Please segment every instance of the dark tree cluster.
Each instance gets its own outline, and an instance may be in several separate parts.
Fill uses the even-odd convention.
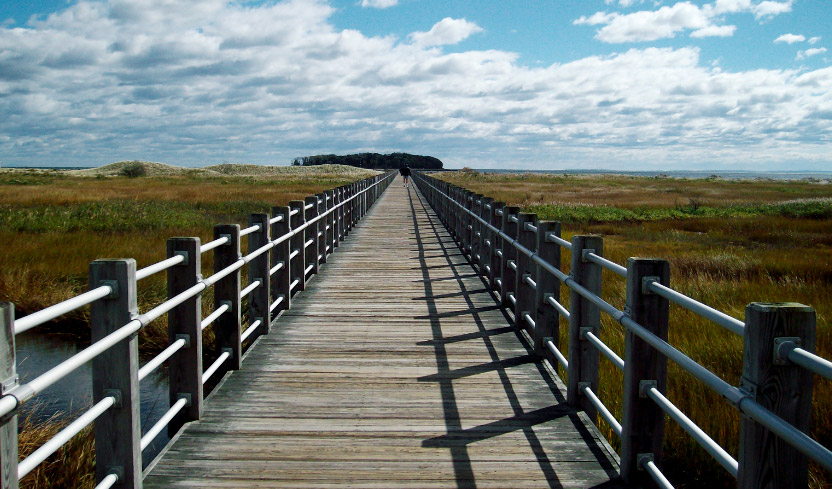
[[[298,157],[293,160],[293,166],[308,166],[330,164],[348,165],[368,169],[398,169],[406,165],[412,168],[434,170],[443,169],[443,163],[439,159],[430,156],[414,155],[406,153],[393,153],[385,155],[376,153],[362,153],[347,155],[321,155]]]

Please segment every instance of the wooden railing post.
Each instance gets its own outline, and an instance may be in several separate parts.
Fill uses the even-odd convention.
[[[282,262],[282,267],[272,275],[272,303],[282,298],[281,302],[272,311],[273,317],[277,317],[281,312],[290,308],[291,300],[290,288],[291,278],[291,265],[289,257],[291,252],[291,240],[287,239],[277,245],[272,249],[273,257],[272,263],[276,266]],[[272,224],[271,232],[273,239],[277,239],[291,231],[290,222],[290,208],[287,206],[276,206],[272,208],[272,213],[274,217],[282,216],[282,219]]]
[[[477,235],[480,230],[480,222],[474,217],[479,215],[481,202],[480,199],[482,196],[481,194],[471,193],[467,208],[471,214],[467,214],[471,228],[470,231],[470,262],[479,266],[481,257],[480,254],[480,249],[481,235]]]
[[[498,286],[496,281],[502,277],[502,258],[497,252],[499,249],[502,253],[502,244],[503,240],[496,231],[491,236],[491,261],[490,265],[491,271],[489,278],[489,285],[492,290],[498,290]],[[492,202],[491,223],[496,229],[502,230],[502,222],[503,216],[499,213],[504,213],[505,203],[501,202]]]
[[[305,289],[305,283],[306,255],[304,245],[308,232],[304,229],[291,238],[291,253],[295,255],[291,262],[291,281],[299,280],[292,292],[293,296],[296,293]],[[302,226],[305,222],[304,201],[291,201],[289,207],[295,214],[290,217],[290,224],[292,229],[295,230]]]
[[[259,336],[270,332],[270,294],[271,283],[269,279],[270,265],[270,256],[268,252],[260,255],[248,263],[248,277],[249,285],[258,280],[262,281],[260,285],[248,294],[249,314],[249,325],[260,319],[261,324],[258,328],[248,339],[250,345]],[[270,234],[269,215],[264,213],[249,214],[248,226],[260,225],[260,230],[248,235],[248,254],[270,243]]]
[[[515,286],[516,302],[514,309],[516,326],[528,332],[533,338],[536,330],[525,320],[524,315],[528,314],[531,319],[536,322],[537,308],[535,302],[535,289],[526,281],[527,277],[536,282],[537,278],[537,268],[525,253],[518,252],[516,256],[516,282]],[[537,241],[536,232],[526,228],[526,224],[537,225],[537,215],[527,213],[518,213],[517,231],[518,235],[518,244],[534,252],[536,251]]]
[[[664,394],[666,390],[667,358],[628,329],[625,333],[625,364],[623,378],[623,399],[621,461],[621,476],[629,484],[635,486],[647,486],[652,479],[647,472],[639,469],[643,459],[648,456],[656,465],[661,466],[664,437],[665,414],[653,400],[648,397],[647,392],[652,386]],[[666,260],[635,258],[627,260],[626,303],[629,317],[664,341],[668,340],[669,301],[649,290],[648,285],[651,280],[669,287],[669,265]]]
[[[517,252],[511,241],[504,239],[501,244],[502,259],[501,260],[501,281],[502,285],[500,293],[502,307],[507,309],[514,310],[514,304],[509,298],[513,293],[516,300],[515,288],[516,286],[516,271],[509,265],[516,260]],[[512,240],[517,239],[517,224],[511,220],[512,216],[516,217],[520,209],[515,206],[507,206],[503,208],[503,213],[501,227],[502,231]]]
[[[740,388],[746,391],[756,402],[799,430],[809,435],[813,389],[813,372],[781,359],[776,351],[782,343],[790,342],[809,352],[815,352],[816,334],[816,314],[811,307],[795,303],[750,303],[746,309],[744,339],[743,370]],[[802,488],[808,487],[808,461],[807,457],[760,424],[748,417],[741,417],[738,468],[738,489],[762,488],[771,489]]]
[[[340,218],[342,210],[340,205],[342,201],[340,186],[332,191],[332,202],[335,209],[332,214],[331,221],[333,239],[331,244],[333,253],[340,245],[341,237],[341,225]]]
[[[335,201],[335,194],[331,189],[324,192],[325,196],[327,216],[324,220],[325,226],[325,244],[324,249],[326,250],[325,257],[334,252],[335,243],[334,235],[335,237],[335,212],[330,210],[334,209]]]
[[[328,232],[327,227],[328,217],[326,213],[328,206],[327,194],[325,192],[317,195],[318,200],[317,211],[317,216],[323,216],[318,222],[318,227],[319,235],[317,239],[317,244],[319,256],[318,265],[319,270],[320,265],[327,262],[327,240]]]
[[[550,338],[554,345],[559,346],[559,332],[560,314],[548,302],[549,297],[560,303],[560,280],[537,264],[537,288],[535,296],[535,300],[537,311],[537,325],[534,337],[534,347],[535,353],[548,359],[553,366],[558,366],[558,361],[545,345],[545,339]],[[557,269],[561,269],[561,250],[559,244],[546,238],[549,233],[561,237],[561,223],[554,221],[538,221],[537,248],[540,258]]]
[[[487,225],[480,224],[481,231],[479,253],[481,258],[479,268],[481,274],[489,283],[493,271],[491,261],[491,257],[493,253],[493,233]],[[493,210],[491,206],[495,199],[488,197],[483,197],[481,201],[479,217],[483,219],[486,223],[491,223]]]
[[[168,426],[168,434],[173,437],[186,422],[200,419],[203,408],[202,360],[201,295],[197,295],[168,312],[168,343],[172,344],[180,339],[185,339],[185,346],[172,355],[168,361],[169,393],[170,405],[174,404],[182,397],[189,397],[188,405],[177,414]],[[167,257],[183,256],[184,262],[167,269],[167,283],[168,299],[173,298],[198,283],[201,278],[201,266],[200,237],[170,238],[167,242]]]
[[[223,363],[215,374],[215,378],[221,378],[228,370],[240,370],[242,361],[241,338],[241,273],[238,269],[219,280],[214,286],[214,303],[216,308],[226,304],[231,308],[217,318],[214,323],[215,341],[215,356],[219,356],[225,351],[230,352],[230,358]],[[233,264],[241,258],[240,247],[240,226],[236,224],[225,225],[221,224],[214,227],[214,239],[228,237],[230,241],[214,249],[214,272],[216,273]]]
[[[16,409],[0,419],[0,489],[18,489],[18,416]],[[14,305],[10,302],[0,302],[0,352],[0,379],[3,395],[18,384],[18,377],[16,371],[16,356],[14,326]]]
[[[592,391],[598,393],[599,363],[599,352],[583,335],[588,330],[598,337],[600,329],[600,312],[599,308],[572,289],[570,294],[569,367],[567,387],[567,400],[570,405],[584,410],[592,421],[596,421],[597,410],[580,392],[581,384],[588,384]],[[595,295],[601,296],[602,268],[586,259],[586,253],[591,252],[601,256],[603,251],[603,239],[599,236],[587,236],[579,235],[572,238],[571,278]]]
[[[474,219],[470,213],[473,209],[474,193],[464,189],[463,193],[464,199],[463,201],[464,207],[468,212],[462,212],[464,221],[464,228],[463,232],[464,240],[464,245],[463,249],[464,253],[468,254],[469,258],[472,263],[475,261],[473,254],[474,232]]]
[[[93,402],[97,403],[109,396],[115,397],[116,403],[95,420],[94,429],[96,456],[96,481],[100,482],[111,473],[118,473],[120,488],[142,488],[140,397],[138,382],[138,333],[123,340],[92,359]],[[89,277],[91,290],[103,285],[110,285],[113,289],[111,295],[92,303],[90,311],[91,341],[95,343],[128,323],[138,314],[137,300],[136,263],[134,259],[98,260],[91,263]]]
[[[313,268],[310,272],[310,276],[318,273],[319,269],[319,241],[320,221],[316,221],[307,227],[306,238],[307,241],[312,240],[312,244],[305,249],[306,254],[305,261],[307,268],[310,264]],[[313,206],[305,211],[305,220],[310,221],[318,216],[318,196],[307,196],[305,200],[307,206],[310,205]]]

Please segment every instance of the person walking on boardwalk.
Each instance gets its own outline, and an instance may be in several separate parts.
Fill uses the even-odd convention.
[[[404,183],[404,187],[407,188],[409,184],[409,179],[411,172],[410,167],[406,164],[401,168],[400,169],[400,173],[403,177]]]

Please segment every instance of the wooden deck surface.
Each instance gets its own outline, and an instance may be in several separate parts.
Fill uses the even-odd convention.
[[[532,358],[527,342],[508,325],[507,317],[414,188],[404,189],[399,178],[387,191],[275,325],[271,334],[258,340],[244,361],[243,370],[229,375],[207,401],[203,420],[188,425],[146,477],[144,488],[201,487],[315,488],[336,487],[389,488],[560,487],[619,488],[617,460],[584,416],[566,406],[562,387],[545,365]]]

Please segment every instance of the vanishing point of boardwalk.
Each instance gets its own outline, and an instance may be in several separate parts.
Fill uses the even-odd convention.
[[[509,320],[415,188],[405,189],[398,180],[384,195],[266,336],[261,337],[245,358],[245,368],[228,376],[207,400],[203,417],[183,431],[143,481],[146,488],[193,487],[319,487],[414,488],[532,487],[619,488],[617,458],[585,416],[566,405],[561,386],[545,363],[536,360],[522,337],[509,324]]]

